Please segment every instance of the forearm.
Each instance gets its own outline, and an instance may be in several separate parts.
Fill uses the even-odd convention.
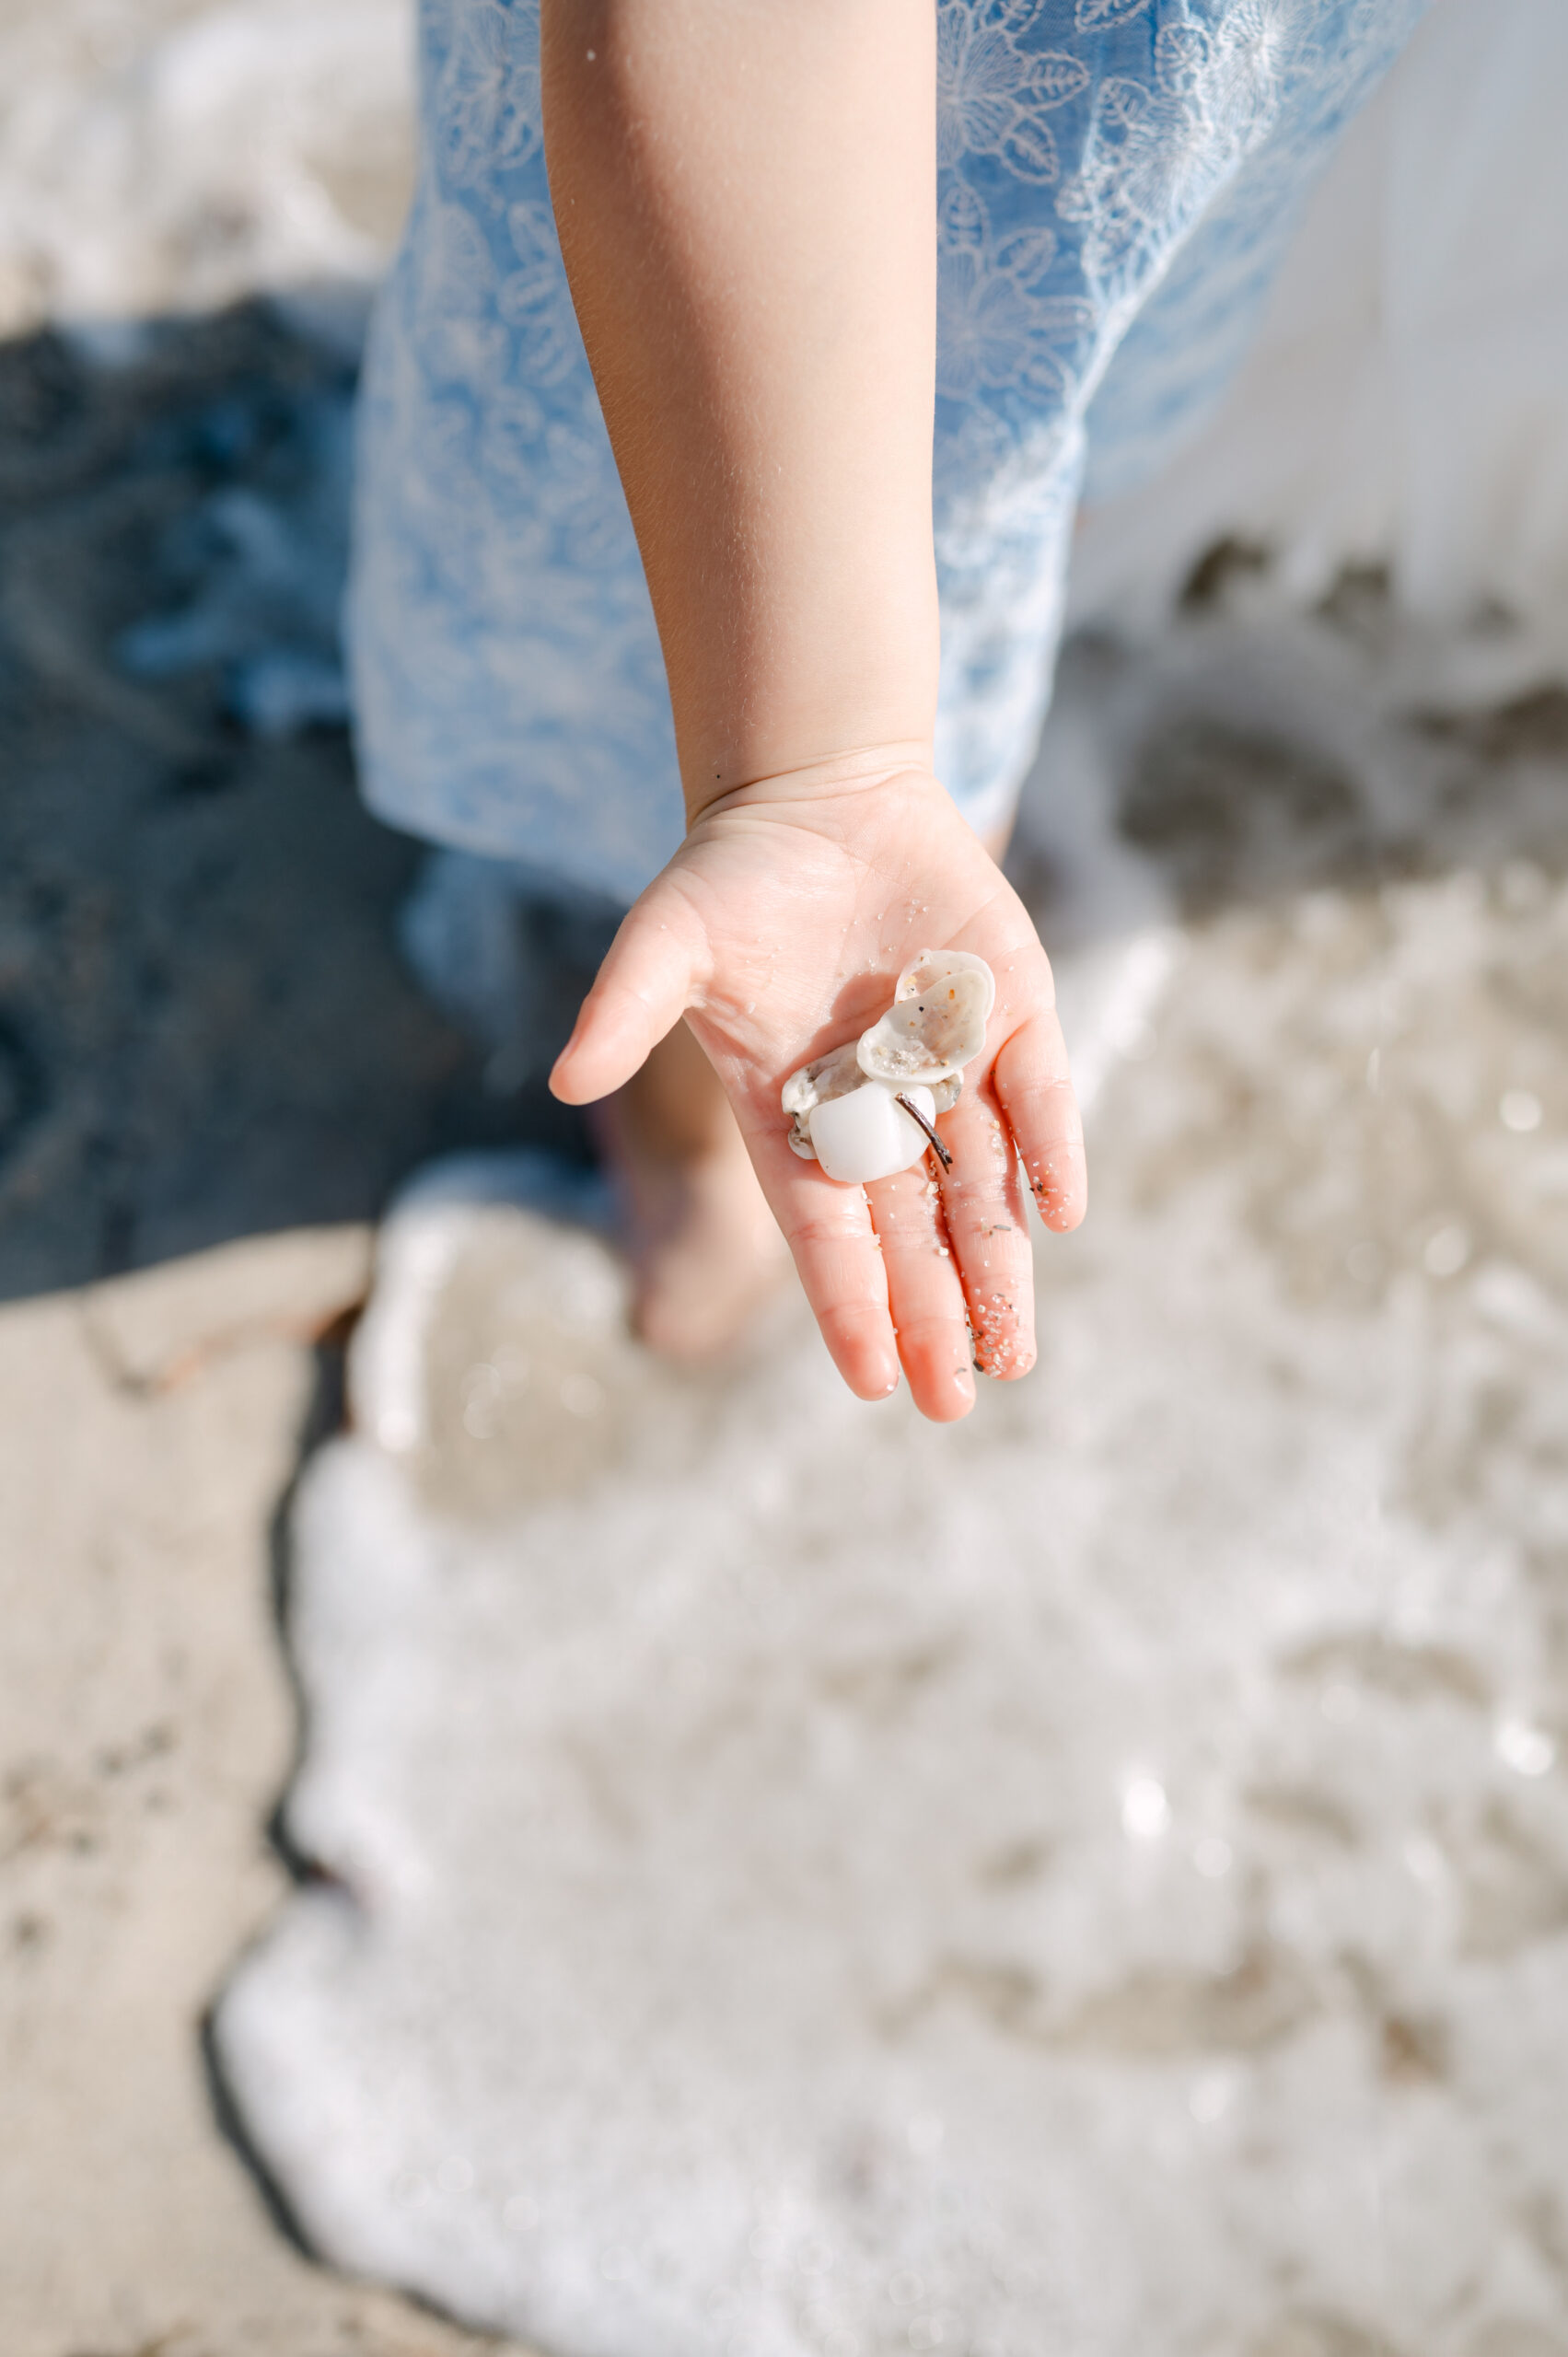
[[[874,749],[927,747],[935,715],[937,629],[930,505],[935,322],[934,11],[928,0],[543,0],[545,136],[557,222],[577,311],[645,563],[664,650],[691,813],[738,785]]]

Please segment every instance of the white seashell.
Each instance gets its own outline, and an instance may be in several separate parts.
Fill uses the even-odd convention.
[[[865,1184],[916,1166],[930,1149],[927,1136],[898,1102],[895,1093],[879,1083],[863,1081],[859,1087],[818,1104],[807,1116],[812,1145],[826,1176],[841,1181]],[[935,1120],[935,1105],[930,1090],[912,1086],[903,1094],[927,1120]]]
[[[892,1008],[853,1046],[841,1048],[793,1074],[782,1092],[782,1108],[791,1118],[789,1143],[798,1156],[819,1161],[826,1176],[846,1182],[865,1184],[917,1165],[930,1146],[926,1135],[896,1101],[900,1092],[927,1121],[952,1108],[962,1091],[962,1066],[981,1051],[995,994],[994,978],[987,963],[970,953],[923,951],[900,976]]]
[[[958,951],[923,951],[900,976],[892,1006],[883,1017],[862,1035],[856,1052],[861,1070],[869,1077],[899,1089],[916,1085],[930,1087],[953,1076],[981,1051],[995,995],[994,979],[989,966],[977,956]]]
[[[782,1094],[783,1109],[792,1117],[789,1141],[794,1151],[805,1159],[818,1159],[811,1139],[809,1117],[814,1108],[865,1086],[864,1075],[860,1073],[854,1045],[846,1045],[798,1070],[786,1083]]]

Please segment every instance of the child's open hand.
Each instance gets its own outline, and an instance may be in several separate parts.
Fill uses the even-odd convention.
[[[621,1086],[684,1013],[721,1078],[834,1361],[857,1396],[875,1399],[895,1388],[900,1360],[922,1412],[942,1422],[964,1415],[974,1401],[970,1358],[986,1374],[1011,1380],[1035,1363],[1032,1271],[1018,1162],[1047,1225],[1064,1232],[1081,1220],[1086,1197],[1081,1131],[1046,958],[1025,908],[928,770],[846,778],[803,775],[750,786],[707,811],[626,917],[552,1078],[565,1101],[589,1103]],[[938,1125],[954,1160],[945,1174],[935,1159],[865,1189],[837,1183],[791,1152],[779,1092],[797,1067],[854,1038],[887,1006],[900,969],[923,947],[975,951],[994,970],[998,992],[982,1054],[966,1068],[963,1096]]]

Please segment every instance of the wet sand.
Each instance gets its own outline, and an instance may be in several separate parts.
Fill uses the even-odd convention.
[[[210,521],[210,501],[243,492],[283,518],[322,488],[308,425],[348,399],[342,355],[256,308],[157,331],[135,366],[102,367],[50,336],[0,347],[0,1568],[6,1631],[0,1668],[0,2339],[10,2357],[448,2356],[475,2343],[387,2294],[351,2288],[298,2254],[234,2145],[203,2052],[203,2017],[236,1954],[281,1901],[291,1872],[267,1829],[296,1740],[293,1699],[276,1633],[277,1517],[302,1455],[336,1421],[342,1332],[366,1284],[370,1223],[393,1183],[434,1149],[528,1134],[576,1143],[545,1099],[488,1091],[478,1054],[416,992],[399,961],[392,920],[419,853],[359,812],[341,725],[269,739],[235,715],[236,685],[257,645],[309,650],[319,623],[286,596],[259,615],[242,600],[206,659],[161,680],[135,675],[114,652],[136,624],[186,612],[234,578],[233,547]]]

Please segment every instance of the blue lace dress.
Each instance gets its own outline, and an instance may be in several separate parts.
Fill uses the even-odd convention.
[[[1030,760],[1049,694],[1073,517],[1081,495],[1127,488],[1160,465],[1220,390],[1240,355],[1305,194],[1342,127],[1416,24],[1426,0],[943,0],[939,9],[939,315],[935,492],[943,640],[938,773],[977,827],[1005,818]],[[541,149],[537,0],[424,0],[421,39],[423,162],[408,231],[374,320],[363,394],[350,639],[365,790],[377,813],[435,841],[525,863],[622,901],[633,897],[676,847],[683,823],[672,730],[653,613],[559,255]]]

